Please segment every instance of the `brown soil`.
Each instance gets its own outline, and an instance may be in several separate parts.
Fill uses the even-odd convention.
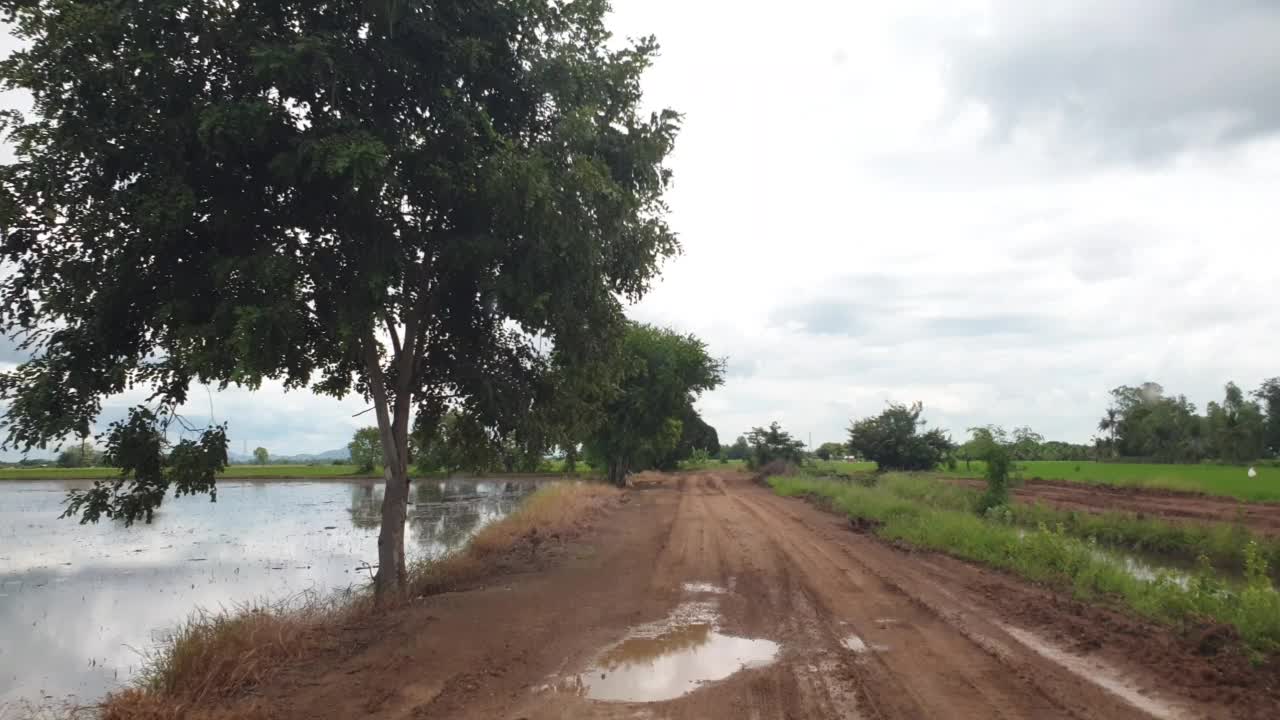
[[[342,628],[322,654],[286,668],[266,686],[208,709],[226,718],[492,718],[536,720],[562,718],[1025,718],[1280,717],[1276,667],[1252,667],[1237,653],[1230,633],[1210,626],[1183,636],[939,554],[898,550],[870,536],[851,532],[847,520],[799,500],[779,498],[738,473],[699,473],[645,484],[596,529],[533,560],[538,572],[499,576],[481,587],[425,598],[400,611]],[[659,621],[690,596],[688,582],[718,585],[719,631],[732,636],[773,640],[781,648],[773,665],[744,670],[664,703],[603,703],[546,687],[585,670],[637,625]],[[866,645],[859,653],[844,643],[854,633]]]
[[[1280,503],[1248,503],[1230,498],[1174,491],[1084,484],[1066,481],[1036,479],[1027,481],[1013,491],[1015,500],[1030,503],[1038,502],[1061,509],[1095,512],[1122,511],[1180,521],[1241,523],[1259,534],[1280,535]],[[986,487],[983,480],[953,480],[958,484],[976,488]]]

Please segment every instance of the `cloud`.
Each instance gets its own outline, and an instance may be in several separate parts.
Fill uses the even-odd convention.
[[[841,439],[849,420],[879,412],[887,402],[923,401],[928,420],[959,435],[975,424],[1030,425],[1050,438],[1087,442],[1114,386],[1154,380],[1204,406],[1231,379],[1248,388],[1280,372],[1274,269],[1280,266],[1274,191],[1280,179],[1280,44],[1280,4],[1238,0],[1060,0],[906,0],[896,3],[837,3],[803,0],[780,16],[773,4],[744,0],[728,15],[717,5],[664,0],[616,0],[611,26],[618,37],[656,34],[664,50],[643,82],[648,106],[679,109],[685,117],[674,155],[670,221],[686,250],[630,316],[698,334],[728,364],[727,383],[698,404],[725,441],[774,419],[814,442]],[[356,427],[370,423],[362,400],[317,398],[269,384],[256,393],[233,389],[214,396],[214,417],[230,422],[233,447],[263,445],[276,454],[323,451],[344,445]],[[208,399],[197,387],[184,413],[209,416]]]
[[[1066,0],[1048,3],[996,0],[986,18],[970,24],[970,32],[952,37],[946,49],[947,81],[956,101],[977,101],[990,113],[990,130],[1003,142],[1029,131],[1049,135],[1063,154],[1092,156],[1097,160],[1144,163],[1166,161],[1183,151],[1230,146],[1275,133],[1280,127],[1280,87],[1274,80],[1280,73],[1280,6],[1268,0]]]

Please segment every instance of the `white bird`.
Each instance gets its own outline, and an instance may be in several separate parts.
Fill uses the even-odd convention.
[[[1248,477],[1252,479],[1257,477],[1257,473],[1254,467],[1250,466],[1248,469]]]

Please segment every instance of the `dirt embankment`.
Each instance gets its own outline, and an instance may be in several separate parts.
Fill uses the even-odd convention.
[[[1178,521],[1240,523],[1259,534],[1280,536],[1280,503],[1248,503],[1231,498],[1165,490],[1095,485],[1053,480],[1034,479],[1026,481],[1014,490],[1014,500],[1027,503],[1041,503],[1055,508],[1092,512],[1121,511]],[[952,482],[974,488],[985,488],[985,481],[962,479]]]
[[[1117,718],[1280,717],[1275,669],[1252,667],[1236,654],[1106,610],[1085,606],[1014,579],[939,555],[906,552],[850,530],[847,521],[797,500],[781,499],[737,474],[703,473],[646,485],[588,535],[561,547],[539,572],[492,577],[482,585],[423,599],[396,613],[348,624],[321,653],[290,664],[268,683],[236,698],[212,698],[202,709],[223,718],[617,718]],[[730,662],[744,657],[746,639],[768,640],[774,654],[717,682],[689,685],[687,693],[658,703],[603,702],[586,697],[583,672],[612,657],[602,677],[638,664],[648,684],[682,668],[644,654],[669,642],[706,660],[727,636]],[[670,635],[636,635],[635,629],[669,618],[679,607],[707,616]]]

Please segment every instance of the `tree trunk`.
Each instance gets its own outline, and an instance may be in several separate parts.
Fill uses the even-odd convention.
[[[366,352],[366,363],[383,452],[385,487],[378,544],[379,567],[374,580],[375,597],[379,603],[393,602],[406,592],[405,527],[407,512],[408,486],[407,466],[401,448],[407,448],[407,439],[404,424],[393,423],[382,372],[375,345],[370,343]]]
[[[618,459],[610,459],[608,466],[608,481],[618,487],[624,487],[626,482],[627,466],[624,462]]]

